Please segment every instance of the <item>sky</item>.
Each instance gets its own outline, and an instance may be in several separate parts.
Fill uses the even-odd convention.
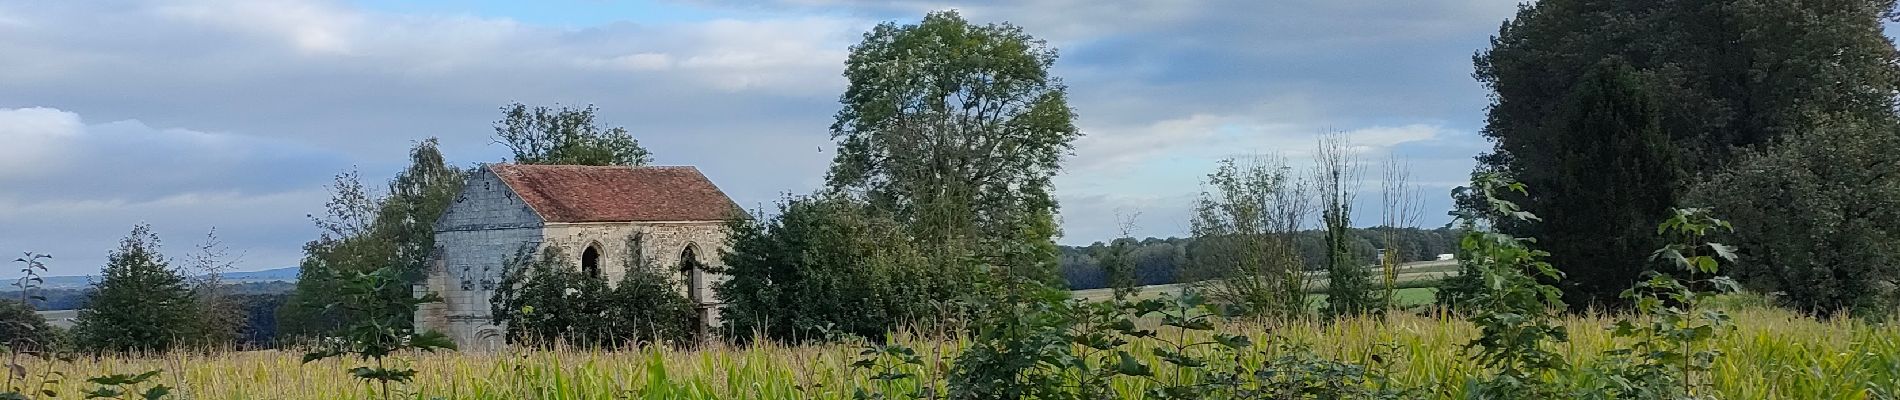
[[[322,212],[333,175],[354,169],[374,184],[402,169],[409,146],[426,137],[438,137],[450,162],[465,166],[506,160],[506,149],[492,142],[493,124],[505,104],[597,106],[603,123],[628,128],[654,155],[656,165],[696,165],[743,207],[769,207],[784,194],[818,189],[834,150],[828,129],[846,83],[840,74],[849,47],[878,22],[914,22],[932,10],[956,9],[973,22],[1012,22],[1060,51],[1053,73],[1066,82],[1083,136],[1055,182],[1065,244],[1082,245],[1119,236],[1125,224],[1134,237],[1184,236],[1200,183],[1221,158],[1272,153],[1304,166],[1321,131],[1342,131],[1366,168],[1355,217],[1361,225],[1377,224],[1380,164],[1390,158],[1405,160],[1426,200],[1420,226],[1447,224],[1448,191],[1467,178],[1473,156],[1490,147],[1479,135],[1488,92],[1471,77],[1471,57],[1518,7],[1512,0],[1117,1],[1097,0],[988,1],[726,0],[624,1],[277,0],[79,1],[0,0],[0,255],[9,260],[25,251],[51,254],[54,275],[95,273],[134,224],[150,223],[174,258],[184,258],[214,228],[243,271],[293,266],[317,231],[306,215]]]

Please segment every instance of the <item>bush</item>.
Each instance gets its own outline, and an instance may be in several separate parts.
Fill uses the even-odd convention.
[[[1871,317],[1886,316],[1900,299],[1900,199],[1900,136],[1892,126],[1845,121],[1827,124],[1761,152],[1747,155],[1732,168],[1698,188],[1696,197],[1735,222],[1732,242],[1743,251],[1735,275],[1754,289],[1766,293],[1778,293],[1785,305],[1821,315],[1845,310]]]
[[[501,288],[491,300],[495,321],[508,327],[507,340],[513,343],[550,345],[558,342],[581,347],[611,348],[654,343],[695,343],[694,306],[686,297],[678,280],[661,272],[640,252],[639,235],[628,238],[630,253],[624,266],[625,273],[617,285],[609,286],[604,278],[579,270],[559,247],[550,246],[537,253],[524,249],[509,266]]]
[[[779,215],[764,221],[742,220],[735,223],[724,262],[730,279],[718,286],[718,297],[727,304],[723,314],[729,338],[743,342],[758,336],[781,341],[827,339],[836,332],[876,339],[902,327],[927,327],[952,303],[969,292],[957,289],[968,285],[955,270],[933,269],[895,222],[846,199],[812,197],[787,199],[779,205]]]

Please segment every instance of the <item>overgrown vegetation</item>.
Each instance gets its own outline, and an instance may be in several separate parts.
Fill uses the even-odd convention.
[[[642,253],[641,235],[627,237],[628,252],[620,269],[621,278],[610,286],[605,275],[583,271],[560,247],[550,246],[537,251],[523,249],[509,265],[500,287],[491,300],[495,322],[509,327],[506,338],[509,342],[527,346],[547,346],[562,344],[583,348],[608,350],[651,345],[688,345],[696,341],[699,330],[694,324],[694,306],[684,294],[679,276],[666,273]]]
[[[417,372],[404,357],[417,351],[455,350],[456,346],[447,336],[435,331],[414,332],[411,319],[419,304],[441,301],[440,297],[432,293],[419,296],[392,297],[387,294],[399,287],[406,290],[409,284],[401,277],[402,271],[392,266],[369,272],[358,272],[336,279],[342,284],[339,300],[326,307],[346,310],[358,318],[338,336],[331,338],[303,356],[302,362],[306,364],[326,358],[352,356],[368,364],[348,369],[350,375],[378,388],[377,393],[385,400],[410,395],[397,393],[403,385],[413,380]],[[142,373],[136,381],[124,381],[130,385],[151,377]]]

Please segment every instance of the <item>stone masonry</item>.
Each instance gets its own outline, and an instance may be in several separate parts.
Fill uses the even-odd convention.
[[[418,293],[438,293],[445,301],[423,305],[415,316],[418,328],[442,330],[465,349],[495,349],[504,338],[504,328],[493,323],[489,301],[502,280],[505,265],[524,251],[557,247],[578,266],[583,253],[591,247],[598,255],[599,272],[611,283],[617,283],[626,273],[629,238],[635,237],[649,265],[688,283],[686,296],[701,305],[702,331],[718,324],[718,305],[712,287],[725,277],[705,272],[706,268],[717,268],[727,234],[725,220],[711,218],[711,211],[693,211],[690,202],[718,203],[707,208],[737,208],[714,188],[706,195],[710,182],[693,170],[647,170],[672,167],[638,167],[517,166],[502,164],[481,168],[471,175],[460,195],[436,224],[436,250],[426,280],[415,288]],[[643,201],[657,208],[692,211],[632,212]],[[663,179],[687,175],[686,181],[651,178],[646,175],[663,174]],[[645,188],[657,182],[684,187]],[[654,220],[593,221],[589,219],[650,219]],[[690,253],[697,262],[688,263],[682,258]],[[691,217],[684,220],[658,220],[672,217]],[[679,189],[700,194],[678,194]],[[620,196],[633,204],[618,202]]]

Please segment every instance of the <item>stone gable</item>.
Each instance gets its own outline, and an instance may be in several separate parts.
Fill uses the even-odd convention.
[[[440,330],[468,349],[492,349],[501,342],[504,327],[493,324],[489,303],[509,261],[525,250],[539,251],[556,246],[578,267],[582,253],[591,246],[599,255],[600,274],[612,285],[626,275],[629,236],[639,235],[642,252],[650,261],[649,265],[692,285],[683,289],[688,298],[700,302],[704,329],[718,323],[718,306],[712,287],[725,277],[702,271],[690,275],[679,269],[689,248],[701,266],[717,269],[728,233],[724,220],[553,222],[534,205],[549,202],[595,205],[618,215],[685,215],[703,219],[708,215],[680,214],[678,210],[696,208],[674,202],[666,212],[626,211],[656,197],[696,198],[712,203],[701,211],[737,209],[730,200],[713,188],[716,197],[705,197],[706,188],[691,189],[699,193],[686,195],[667,194],[665,188],[633,189],[641,184],[665,184],[676,180],[639,180],[641,174],[609,173],[628,180],[604,183],[619,190],[582,190],[578,193],[564,193],[549,187],[538,187],[532,196],[521,196],[523,180],[506,178],[511,168],[520,171],[521,166],[492,165],[472,173],[463,191],[436,224],[436,250],[425,281],[414,289],[419,293],[437,293],[445,301],[424,305],[417,311],[416,326]],[[624,167],[533,168],[538,181],[598,182],[600,175],[582,178],[562,177],[562,173],[593,174],[604,168],[629,169]],[[566,217],[589,213],[568,208]],[[624,199],[612,197],[631,193],[639,195]],[[592,196],[585,199],[567,198],[563,196]],[[716,215],[733,215],[723,211]]]

